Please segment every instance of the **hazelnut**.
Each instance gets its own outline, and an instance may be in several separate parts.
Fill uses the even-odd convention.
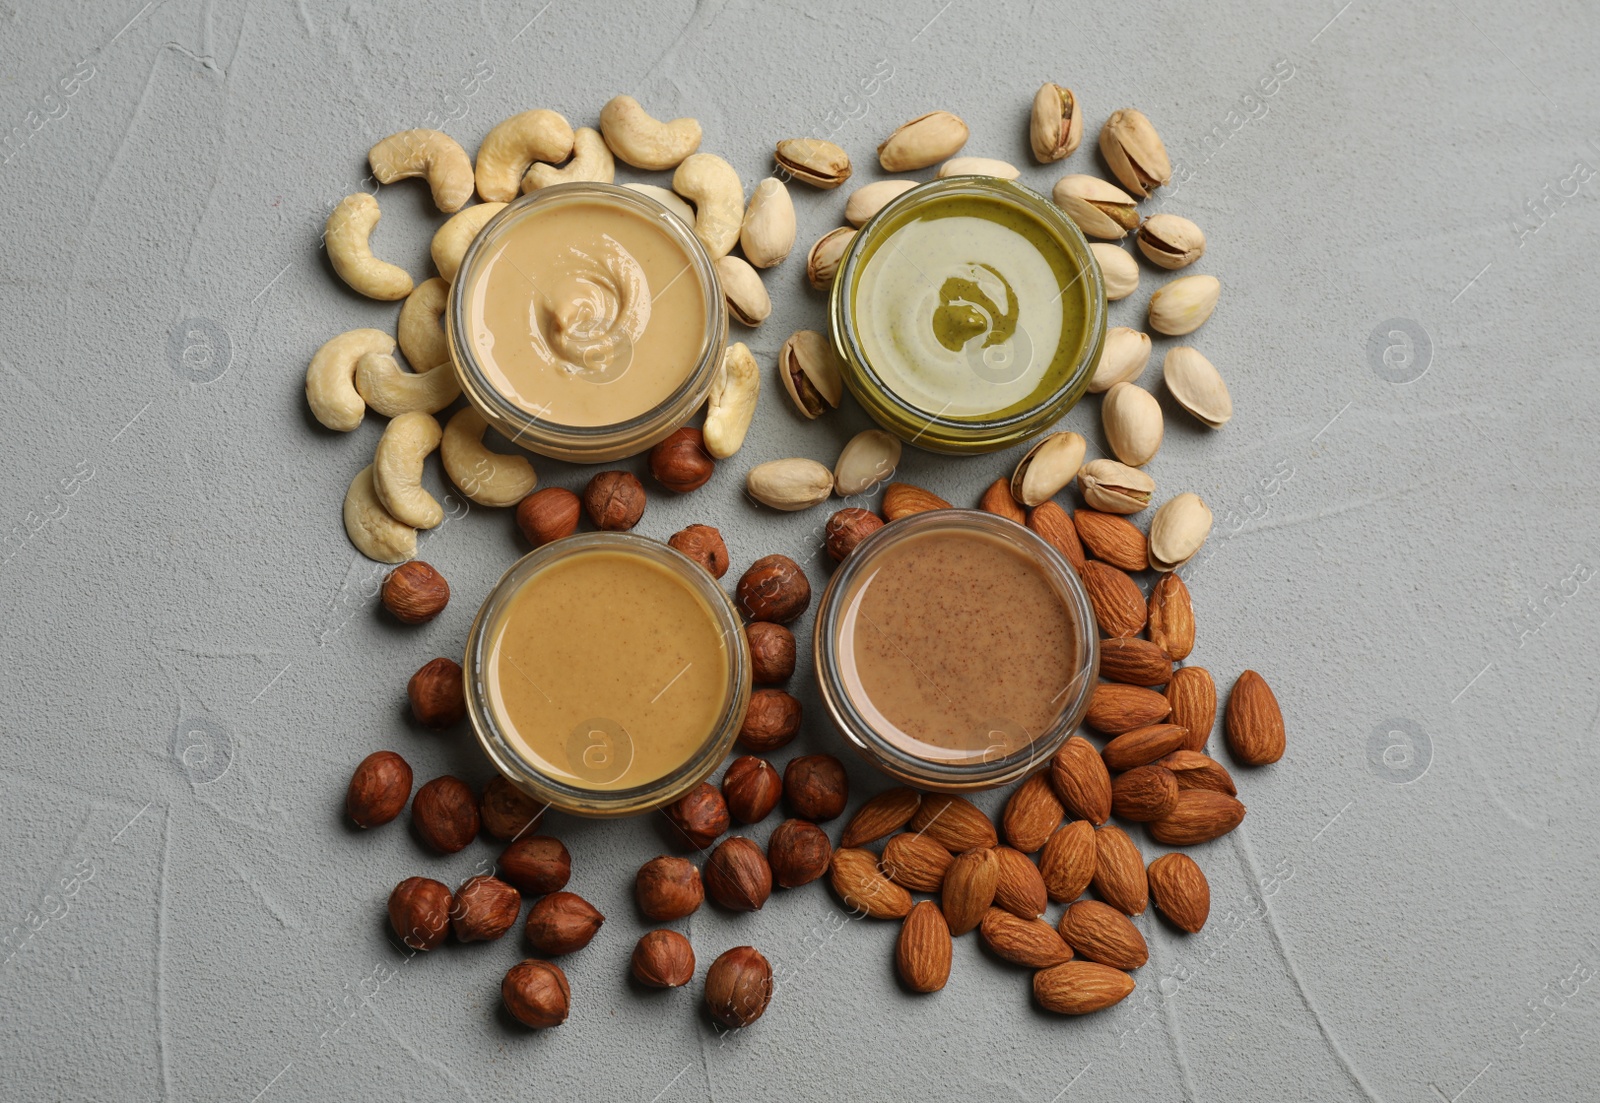
[[[528,542],[536,548],[575,533],[579,521],[580,503],[578,496],[568,489],[551,487],[536,491],[523,499],[517,506],[515,517],[517,525]]]
[[[430,728],[446,728],[462,720],[466,710],[463,673],[459,664],[448,658],[440,657],[429,661],[412,676],[408,684],[408,696],[413,713],[419,722]]]
[[[502,840],[510,840],[533,832],[538,826],[547,805],[525,794],[502,776],[496,775],[485,785],[480,809],[483,828],[491,837]]]
[[[816,754],[796,758],[790,761],[784,772],[784,793],[789,805],[798,816],[817,822],[829,820],[841,814],[848,800],[848,781],[843,765],[836,757],[826,754]]]
[[[698,909],[704,897],[700,871],[685,858],[670,856],[660,856],[645,863],[636,874],[635,893],[640,909],[648,919],[658,922],[670,921],[688,916]]]
[[[377,751],[363,759],[354,772],[347,790],[346,807],[347,815],[360,828],[371,828],[390,822],[398,816],[410,796],[413,779],[412,769],[402,756],[392,751]]]
[[[429,846],[442,853],[454,853],[464,848],[477,836],[480,825],[479,811],[471,789],[463,780],[445,774],[430,781],[418,789],[412,804],[412,819],[418,833]]]
[[[809,582],[803,570],[792,558],[776,553],[759,559],[746,570],[737,584],[736,599],[738,607],[751,620],[787,623],[797,619],[808,607],[811,595]]]
[[[655,445],[647,455],[650,474],[667,489],[681,493],[692,491],[707,483],[715,472],[715,462],[705,448],[702,432],[699,428],[684,427],[677,430]]]
[[[839,510],[829,518],[824,527],[825,547],[831,558],[836,562],[842,562],[860,542],[886,524],[877,514],[862,508],[850,507]]]
[[[704,872],[704,883],[707,894],[722,907],[737,911],[760,910],[770,894],[773,882],[772,871],[761,848],[751,840],[742,836],[733,836],[720,843],[707,860]]]
[[[642,517],[646,502],[645,491],[638,479],[628,471],[609,470],[596,474],[587,485],[583,497],[583,505],[593,524],[599,529],[611,531],[625,531],[634,527]]]
[[[455,937],[461,942],[490,941],[500,938],[516,923],[521,907],[521,894],[511,885],[493,876],[479,875],[468,879],[456,892],[450,918]]]
[[[708,969],[705,988],[705,1001],[710,1014],[721,1023],[731,1028],[745,1027],[758,1019],[768,1007],[773,989],[772,969],[766,958],[751,946],[741,946],[730,949],[718,957]]]
[[[560,841],[550,836],[526,836],[511,843],[500,855],[499,862],[503,878],[528,895],[543,895],[557,891],[564,887],[570,878],[571,860],[568,851]]]
[[[801,703],[796,698],[783,690],[773,689],[757,689],[752,693],[738,737],[739,743],[751,751],[768,752],[778,749],[791,741],[798,732],[802,717]]]
[[[588,944],[604,923],[604,916],[583,898],[573,893],[561,891],[543,897],[530,908],[525,928],[528,941],[540,952],[553,955],[575,952]]]
[[[782,781],[776,770],[765,760],[755,756],[746,755],[734,760],[729,766],[722,779],[722,792],[730,814],[742,823],[753,824],[762,820],[773,810],[782,794]]]
[[[542,1029],[557,1026],[566,1020],[570,1006],[570,989],[564,973],[555,963],[527,958],[511,968],[503,979],[501,993],[505,1008],[513,1017],[528,1027]]]
[[[814,881],[828,872],[832,856],[832,847],[826,834],[815,824],[807,820],[791,819],[783,822],[770,835],[768,845],[768,860],[778,886],[792,888]]]
[[[745,632],[751,656],[753,682],[760,683],[783,683],[793,674],[796,662],[796,645],[793,633],[786,626],[766,621],[756,621],[746,625]]]
[[[668,538],[668,545],[700,565],[715,578],[720,578],[726,573],[729,563],[727,549],[719,530],[711,526],[700,524],[693,524]]]
[[[388,899],[388,916],[392,930],[408,948],[419,950],[432,950],[444,942],[450,930],[450,915],[453,904],[450,890],[442,882],[422,877],[410,877],[397,885]]]
[[[729,813],[722,794],[709,783],[703,783],[663,809],[665,815],[693,846],[702,850],[710,846],[729,827]]]
[[[435,618],[448,604],[450,591],[447,581],[433,566],[420,560],[413,560],[402,564],[389,574],[382,586],[381,597],[382,603],[394,617],[407,624],[420,624]]]
[[[641,937],[634,949],[631,960],[632,976],[642,984],[657,988],[672,988],[684,986],[692,979],[695,966],[693,950],[687,938],[674,930],[653,930]]]

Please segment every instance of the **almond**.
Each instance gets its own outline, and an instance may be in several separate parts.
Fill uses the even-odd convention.
[[[884,847],[881,865],[884,873],[889,879],[909,890],[921,892],[939,892],[953,858],[952,854],[940,844],[922,835],[908,834],[894,835]]]
[[[886,521],[892,521],[921,512],[952,508],[949,502],[920,487],[904,483],[892,482],[887,485],[883,496],[881,512]]]
[[[1276,762],[1284,755],[1286,740],[1283,717],[1275,696],[1263,677],[1253,670],[1246,670],[1240,675],[1229,695],[1225,719],[1225,727],[1230,751],[1246,765],[1259,766]]]
[[[1064,806],[1076,816],[1093,824],[1102,824],[1109,818],[1111,807],[1111,786],[1108,772],[1101,756],[1085,738],[1075,735],[1068,739],[1056,753],[1051,763],[1051,779],[1056,793]]]
[[[1185,853],[1169,853],[1151,862],[1147,871],[1151,895],[1157,908],[1182,930],[1192,934],[1201,931],[1208,917],[1210,902],[1209,884],[1199,866]]]
[[[889,835],[905,826],[915,814],[922,796],[914,790],[903,787],[896,787],[876,795],[861,806],[847,824],[840,841],[840,847],[855,848]]]
[[[1136,822],[1148,822],[1157,819],[1171,811],[1176,802],[1179,789],[1174,773],[1159,765],[1144,765],[1125,772],[1113,780],[1113,813],[1120,818]]]
[[[1096,558],[1126,571],[1146,570],[1148,563],[1148,548],[1146,536],[1124,517],[1088,509],[1077,509],[1073,515],[1073,522],[1084,547]]]
[[[1136,686],[1107,682],[1094,687],[1084,721],[1099,731],[1111,736],[1166,720],[1171,711],[1170,684],[1167,697],[1154,690]],[[1181,670],[1173,674],[1173,682],[1177,680]]]
[[[1159,646],[1144,639],[1119,637],[1100,641],[1100,674],[1110,680],[1137,686],[1151,687],[1168,683],[1172,675],[1173,663]]]
[[[910,822],[911,829],[926,835],[953,853],[960,853],[971,849],[992,847],[998,843],[998,837],[994,826],[985,814],[969,801],[963,798],[946,794],[925,794]]]
[[[994,901],[1000,870],[999,862],[993,849],[985,847],[972,849],[957,855],[946,873],[941,892],[941,907],[952,936],[960,936],[977,927]]]
[[[896,967],[903,981],[915,992],[930,993],[942,989],[949,979],[953,953],[951,932],[939,907],[930,901],[924,901],[915,905],[906,916],[896,945]]]
[[[1108,770],[1114,772],[1121,772],[1151,763],[1175,750],[1185,747],[1188,739],[1188,730],[1174,724],[1157,724],[1124,733],[1111,740],[1102,750],[1101,754]]]
[[[1187,749],[1202,752],[1215,724],[1217,704],[1217,696],[1214,681],[1205,667],[1180,667],[1173,672],[1166,688],[1166,697],[1171,707],[1170,717],[1172,722],[1187,729],[1190,734]]]
[[[1010,963],[1036,968],[1046,968],[1071,960],[1074,953],[1054,927],[1040,919],[1023,919],[1001,908],[991,908],[979,926],[980,935],[993,952]]]
[[[1069,514],[1054,501],[1046,501],[1030,510],[1027,519],[1027,527],[1062,555],[1080,576],[1086,561],[1083,546]]]
[[[1077,899],[1090,884],[1095,871],[1097,855],[1094,829],[1087,820],[1077,820],[1067,824],[1053,834],[1041,851],[1039,862],[1040,871],[1050,899],[1057,902],[1067,902]]]
[[[1039,869],[1027,855],[1011,847],[1002,846],[992,849],[998,863],[998,876],[994,899],[994,903],[1005,910],[1025,919],[1039,918],[1044,914],[1048,901],[1047,890]]]
[[[1040,771],[1027,779],[1009,798],[1003,814],[1002,825],[1007,843],[1024,853],[1037,852],[1064,819],[1064,809],[1052,788],[1048,771]]]
[[[1166,845],[1196,845],[1225,835],[1239,825],[1246,813],[1245,806],[1232,796],[1205,789],[1182,789],[1172,811],[1162,818],[1152,822],[1149,829],[1153,838]]]
[[[1095,871],[1091,883],[1096,892],[1107,904],[1128,915],[1142,914],[1148,905],[1148,886],[1143,859],[1132,839],[1121,829],[1113,825],[1106,825],[1095,831],[1096,855]]]
[[[1179,789],[1205,789],[1235,797],[1237,790],[1230,773],[1219,763],[1199,752],[1184,749],[1176,751],[1157,760],[1157,764],[1173,772]]]
[[[1079,957],[1124,970],[1131,970],[1147,964],[1149,956],[1146,941],[1127,916],[1100,901],[1084,900],[1071,904],[1063,914],[1058,929],[1062,938]]]
[[[1026,513],[1011,493],[1009,481],[1005,479],[998,479],[986,490],[979,504],[981,510],[1013,521],[1019,524],[1026,524]]]
[[[874,918],[901,918],[910,912],[912,904],[910,894],[902,887],[888,880],[879,870],[877,857],[869,851],[858,849],[840,849],[834,852],[830,882],[846,906]]]
[[[1036,972],[1032,981],[1035,1000],[1047,1010],[1062,1014],[1079,1015],[1098,1011],[1116,1005],[1136,988],[1133,978],[1123,971],[1093,962],[1070,961]]]
[[[1148,604],[1149,638],[1166,652],[1173,661],[1181,661],[1192,652],[1195,640],[1195,626],[1191,598],[1186,585],[1175,571],[1163,574],[1152,590]]]
[[[1101,631],[1110,637],[1133,637],[1143,630],[1147,615],[1146,601],[1138,586],[1126,572],[1098,561],[1087,561],[1080,575],[1094,611],[1096,621]]]

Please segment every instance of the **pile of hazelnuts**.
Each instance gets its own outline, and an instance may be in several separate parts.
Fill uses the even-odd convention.
[[[788,556],[771,555],[755,561],[737,582],[734,601],[745,617],[755,688],[737,740],[746,752],[727,766],[719,786],[704,782],[663,810],[685,843],[703,856],[703,870],[688,858],[664,854],[643,864],[634,879],[640,913],[652,923],[669,923],[694,913],[706,898],[730,911],[759,911],[773,890],[808,884],[828,873],[834,848],[819,824],[841,815],[848,802],[848,780],[840,760],[826,753],[796,757],[781,774],[762,756],[788,744],[801,729],[801,702],[781,687],[795,672],[796,640],[789,627],[810,605],[811,587],[802,567]],[[460,942],[497,940],[517,925],[524,896],[535,898],[523,926],[528,944],[540,955],[514,964],[501,983],[506,1011],[531,1028],[555,1027],[568,1017],[571,991],[564,970],[550,958],[582,950],[597,934],[606,918],[583,897],[567,890],[572,858],[560,839],[537,833],[546,808],[497,775],[477,795],[466,782],[449,774],[428,781],[412,795],[413,771],[402,755],[383,749],[358,764],[347,790],[346,813],[359,828],[375,828],[398,818],[409,800],[415,834],[441,855],[459,852],[481,835],[503,843],[496,873],[472,876],[453,892],[438,880],[415,875],[400,882],[388,897],[388,917],[395,936],[410,950],[433,951],[453,936]],[[646,509],[644,485],[628,471],[602,471],[591,479],[581,496],[560,487],[529,494],[516,509],[516,523],[534,548],[574,533],[584,513],[598,530],[633,529]],[[773,990],[772,966],[754,947],[740,946],[721,954],[705,973],[705,1003],[712,1017],[731,1029],[750,1025],[765,1011]],[[420,724],[437,730],[456,726],[466,717],[464,682],[460,663],[440,656],[421,666],[408,683],[409,705]],[[420,625],[435,618],[449,602],[449,585],[435,567],[416,559],[391,571],[382,588],[382,605],[401,622]],[[639,983],[658,988],[682,987],[695,976],[695,956],[687,937],[675,930],[660,927],[643,934],[632,951],[630,969]],[[679,429],[649,452],[649,468],[655,480],[674,492],[685,493],[708,482],[715,467],[696,428]],[[729,568],[728,552],[717,528],[693,524],[667,541],[720,579]],[[767,819],[782,801],[792,815],[772,831],[765,847],[728,831],[735,820],[749,826]]]

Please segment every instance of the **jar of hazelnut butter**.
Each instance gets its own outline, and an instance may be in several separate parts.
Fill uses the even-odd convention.
[[[727,312],[719,280],[704,248],[683,221],[647,195],[604,183],[571,183],[539,189],[515,201],[492,218],[468,248],[450,289],[445,318],[451,355],[465,395],[493,427],[515,443],[534,452],[572,462],[601,462],[640,453],[682,426],[707,397],[726,340]]]
[[[833,576],[820,603],[814,633],[815,665],[825,707],[845,739],[884,772],[920,788],[949,791],[984,789],[1012,782],[1046,763],[1084,716],[1098,669],[1098,645],[1091,605],[1078,577],[1059,553],[1025,527],[992,514],[966,510],[939,510],[906,517],[877,530],[856,546]]]
[[[630,815],[669,803],[706,779],[732,748],[749,701],[752,676],[748,646],[732,601],[707,571],[666,544],[625,532],[595,532],[563,538],[528,554],[509,569],[489,594],[470,631],[463,667],[469,716],[481,746],[500,772],[527,793],[562,810],[588,816]]]

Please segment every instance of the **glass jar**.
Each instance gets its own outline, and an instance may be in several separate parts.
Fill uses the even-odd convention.
[[[705,400],[721,361],[727,336],[727,309],[715,266],[690,228],[653,198],[620,186],[587,182],[548,186],[516,199],[491,219],[468,247],[449,292],[444,318],[450,352],[464,394],[490,425],[512,442],[535,453],[575,463],[604,462],[641,453],[686,423]],[[614,420],[587,414],[583,423],[564,421],[537,385],[521,395],[493,361],[494,334],[485,320],[488,309],[502,309],[513,352],[541,344],[543,358],[561,341],[562,355],[547,357],[543,371],[558,375],[568,396],[575,381],[603,388],[584,401],[629,410]],[[541,260],[568,269],[537,284],[511,257],[515,247],[539,247],[550,235],[529,227],[557,225],[552,219],[596,218],[595,211],[609,206],[620,224],[626,222],[645,247],[631,250],[593,234],[596,251],[553,244]],[[678,357],[688,368],[681,382],[650,377],[662,370],[662,327],[695,327],[673,337],[675,354],[684,341],[699,337],[693,353]],[[643,322],[631,328],[622,324],[626,304],[617,290],[642,282],[650,296]],[[563,328],[546,335],[539,327],[554,312],[560,313]],[[630,389],[643,388],[650,396],[644,408]],[[505,307],[492,306],[503,295]]]
[[[1106,323],[1106,293],[1098,265],[1080,229],[1054,203],[1018,183],[991,177],[955,176],[920,185],[895,198],[854,234],[841,262],[830,297],[830,330],[850,391],[878,424],[908,442],[931,451],[962,455],[995,451],[1022,442],[1048,429],[1083,396],[1100,355]],[[1017,296],[1014,282],[1033,293]]]
[[[515,563],[491,590],[470,630],[463,667],[467,708],[479,744],[500,773],[530,796],[569,813],[599,817],[631,815],[668,804],[704,781],[731,750],[751,697],[751,661],[741,620],[730,598],[705,569],[663,543],[629,533],[597,532],[571,536],[540,547]]]
[[[924,512],[885,525],[857,545],[833,575],[820,602],[814,630],[815,667],[825,708],[846,740],[868,760],[898,781],[923,789],[956,792],[1007,785],[1046,763],[1083,720],[1098,671],[1097,633],[1090,601],[1074,570],[1049,544],[1021,525],[985,512],[953,509]],[[898,557],[918,540],[943,541],[966,559],[973,578],[944,580],[904,575],[904,604],[868,610],[867,591],[895,571]],[[913,699],[939,712],[936,721],[981,710],[975,723],[962,715],[957,746],[913,734],[889,718],[898,701]],[[1028,623],[1018,612],[1035,608],[1015,599],[1023,592],[988,586],[988,580],[1014,575],[1025,580],[1028,600],[1058,600],[1060,613]],[[891,659],[876,660],[882,669],[916,673],[909,684],[898,685],[864,674],[874,646]],[[992,539],[1002,571],[990,571],[988,561],[972,566],[972,536]],[[975,633],[940,617],[939,594],[954,594]],[[1059,646],[1067,652],[1057,668],[1045,671]],[[938,674],[959,671],[943,683]],[[882,694],[874,701],[868,681]],[[1006,678],[994,678],[995,662]],[[998,700],[1009,693],[1011,709]]]

